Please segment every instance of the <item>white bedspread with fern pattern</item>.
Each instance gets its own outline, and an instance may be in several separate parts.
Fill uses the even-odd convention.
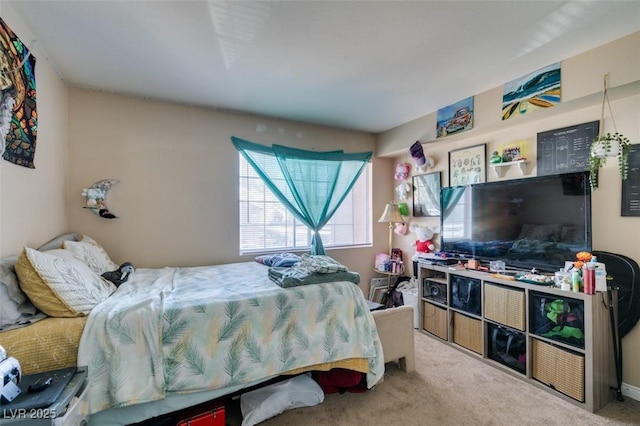
[[[361,291],[355,284],[346,281],[287,288],[281,288],[268,279],[266,266],[253,262],[213,266],[182,268],[138,269],[132,279],[120,286],[114,294],[92,310],[81,339],[77,364],[89,366],[90,409],[92,413],[106,409],[162,399],[169,394],[219,389],[271,377],[296,368],[351,358],[368,358],[370,370],[367,379],[369,387],[377,383],[384,373],[383,355],[375,324]]]

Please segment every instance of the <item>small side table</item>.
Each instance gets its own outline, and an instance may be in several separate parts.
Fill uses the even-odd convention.
[[[28,409],[11,409],[10,404],[3,406],[0,412],[0,424],[4,425],[25,426],[84,426],[88,424],[89,415],[88,398],[88,367],[79,367],[53,404],[47,407]],[[19,385],[23,392],[27,392],[28,383],[32,383],[36,376],[46,375],[46,373],[23,376]]]
[[[374,270],[375,272],[379,274],[383,275],[387,277],[388,285],[387,284],[388,289],[391,287],[392,283],[391,281],[393,277],[398,277],[402,275],[403,275],[404,271],[400,272],[392,272],[382,271],[375,269]]]

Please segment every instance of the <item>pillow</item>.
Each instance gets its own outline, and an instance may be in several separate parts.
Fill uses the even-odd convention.
[[[26,322],[36,314],[36,308],[29,300],[25,293],[21,290],[14,266],[17,256],[11,256],[0,259],[0,330],[22,323]]]
[[[19,311],[17,303],[10,298],[7,287],[2,283],[0,283],[0,330],[6,327],[14,324],[21,321],[23,314]]]
[[[38,248],[39,251],[46,251],[60,248],[63,242],[68,240],[73,241],[78,241],[80,235],[76,233],[69,233],[63,234],[58,236],[39,247]]]
[[[42,252],[25,247],[16,262],[16,272],[20,280],[20,286],[34,305],[47,315],[54,317],[71,317],[87,315],[93,307],[104,300],[116,290],[115,286],[95,273],[85,264],[73,256],[69,251],[60,249]]]
[[[9,299],[11,299],[17,306],[17,308],[20,312],[33,315],[37,310],[29,300],[27,296],[20,287],[18,277],[15,270],[15,263],[18,257],[14,255],[0,259],[0,286],[5,287]]]
[[[82,242],[89,243],[99,248],[105,252],[106,255],[106,251],[97,241],[85,234],[79,234],[79,236],[78,241]],[[116,264],[112,262],[113,266],[114,266],[114,270],[118,268],[119,265]]]
[[[106,251],[101,246],[87,242],[81,241],[76,242],[72,241],[66,241],[62,243],[62,248],[71,252],[76,257],[87,265],[91,270],[101,276],[105,272],[117,270],[119,266],[112,262]]]
[[[241,394],[240,400],[243,426],[253,426],[277,415],[287,410],[297,408],[314,406],[324,401],[324,393],[321,387],[310,375],[310,373],[306,373],[278,383],[273,384],[248,392]]]

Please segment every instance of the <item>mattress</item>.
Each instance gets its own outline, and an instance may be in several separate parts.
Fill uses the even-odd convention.
[[[18,360],[25,375],[69,367],[77,366],[77,356],[80,339],[88,317],[62,318],[56,318],[48,317],[26,327],[0,332],[0,345],[4,347],[8,355]]]

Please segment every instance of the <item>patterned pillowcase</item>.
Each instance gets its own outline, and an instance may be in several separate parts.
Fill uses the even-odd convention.
[[[16,272],[19,278],[21,287],[36,307],[46,314],[52,317],[71,317],[87,315],[93,307],[108,297],[116,290],[115,286],[92,271],[88,266],[78,259],[69,251],[61,249],[42,252],[25,247],[16,262]]]
[[[106,253],[108,253],[106,251],[97,241],[85,234],[79,234],[79,236],[78,241],[91,244],[97,247]],[[115,269],[117,269],[119,265],[116,264],[112,262],[113,266],[115,266],[114,270]]]
[[[92,271],[100,275],[109,271],[117,270],[118,266],[112,261],[104,249],[96,243],[85,242],[84,240],[78,242],[66,241],[62,243],[62,248],[71,252],[79,259],[89,266]]]

